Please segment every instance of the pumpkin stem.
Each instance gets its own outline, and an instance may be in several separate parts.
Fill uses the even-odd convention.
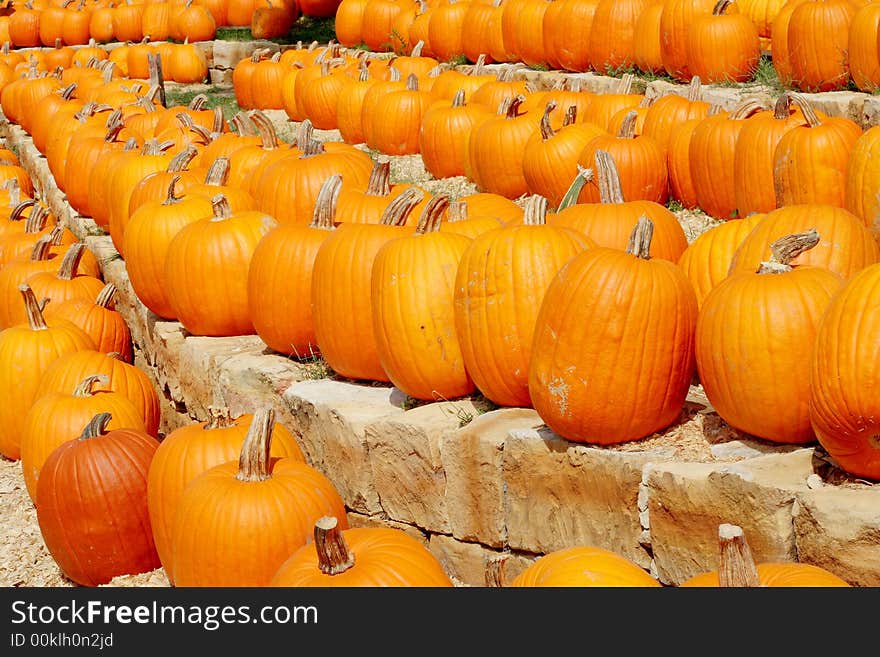
[[[172,177],[172,178],[168,186],[165,199],[163,200],[162,205],[171,205],[179,202],[183,198],[175,196],[175,187],[182,177],[178,173]]]
[[[465,106],[465,89],[458,89],[453,97],[451,106],[454,108],[461,107]]]
[[[47,330],[48,326],[45,321],[40,304],[37,300],[33,291],[27,283],[22,283],[18,288],[23,298],[28,322],[29,326],[32,331],[43,330]]]
[[[217,157],[209,168],[204,179],[204,184],[211,186],[223,186],[227,183],[230,166],[230,161],[228,157]]]
[[[204,93],[200,93],[193,97],[187,107],[189,110],[198,111],[205,109],[207,105],[208,100],[208,96]]]
[[[638,117],[638,112],[635,110],[629,110],[622,121],[620,128],[616,136],[619,139],[635,139],[635,130]]]
[[[612,156],[609,152],[601,149],[594,154],[595,162],[596,179],[599,189],[600,203],[614,203],[618,204],[626,202],[624,198],[619,174]]]
[[[166,172],[172,173],[185,171],[194,158],[198,155],[198,149],[192,144],[187,144],[184,150],[173,157],[166,168]]]
[[[555,134],[550,121],[550,114],[557,108],[557,102],[552,99],[546,103],[545,109],[540,122],[540,128],[543,141],[546,141],[553,137]]]
[[[302,150],[313,140],[314,127],[312,123],[309,119],[305,119],[301,122],[294,141],[297,147]]]
[[[50,213],[48,208],[44,206],[40,206],[33,210],[30,214],[25,222],[25,227],[24,232],[27,234],[35,234],[44,230],[48,221],[48,218]]]
[[[813,228],[807,231],[783,236],[770,244],[771,256],[769,261],[762,262],[757,272],[761,274],[772,273],[783,273],[792,271],[791,261],[804,252],[814,247],[818,244],[820,237],[816,229]]]
[[[548,199],[540,194],[532,194],[526,201],[524,206],[523,225],[542,225],[546,224],[546,219],[548,204]]]
[[[210,430],[228,428],[236,425],[236,421],[231,416],[229,408],[224,406],[212,406],[208,406],[208,413],[209,417],[203,427],[204,430]]]
[[[63,280],[72,280],[77,274],[77,270],[84,253],[86,246],[84,242],[75,242],[69,246],[59,267],[57,278]]]
[[[52,233],[40,237],[41,238],[36,241],[31,251],[30,258],[31,261],[41,261],[48,260],[51,253],[51,248],[54,237]],[[60,225],[53,228],[53,232],[59,228]]]
[[[233,215],[231,206],[228,200],[224,194],[217,194],[211,198],[212,210],[212,216],[211,221],[220,221],[227,219]]]
[[[557,212],[561,211],[573,205],[577,204],[581,191],[586,183],[593,180],[595,176],[593,169],[588,169],[577,163],[578,172],[559,204]]]
[[[733,120],[743,120],[762,110],[766,109],[765,105],[759,101],[755,100],[746,100],[732,110],[728,116],[728,119]]]
[[[720,587],[756,587],[760,586],[758,571],[749,546],[741,527],[723,522],[719,527],[719,563],[718,574]]]
[[[21,201],[21,189],[17,178],[11,178],[6,181],[2,187],[8,191],[9,198],[8,207],[16,207]]]
[[[418,222],[415,232],[417,234],[422,234],[439,231],[444,213],[448,207],[450,198],[447,194],[437,194],[430,199],[423,209]]]
[[[342,186],[342,176],[339,174],[334,174],[326,179],[322,185],[316,198],[315,207],[312,220],[308,227],[326,230],[333,230],[335,227],[335,217],[338,197]]]
[[[506,564],[508,559],[507,555],[503,553],[489,558],[486,564],[486,569],[484,578],[486,587],[500,588],[504,586]]]
[[[424,198],[424,192],[416,187],[410,187],[392,200],[385,209],[379,222],[384,225],[401,226],[405,225],[408,216],[412,211]]]
[[[99,437],[107,432],[106,428],[112,416],[110,412],[101,412],[103,413],[96,414],[89,422],[84,429],[78,440],[85,440]]]
[[[467,220],[468,216],[467,201],[463,200],[459,200],[450,202],[447,209],[447,217],[446,222],[451,223]]]
[[[818,127],[822,122],[812,105],[803,94],[792,92],[790,92],[791,102],[801,109],[802,112],[806,121],[806,127]]]
[[[271,120],[261,110],[255,110],[250,113],[250,118],[256,128],[261,141],[261,148],[265,150],[272,150],[279,147],[279,141],[277,137],[277,133]]]
[[[255,136],[255,127],[252,121],[245,111],[239,111],[231,120],[233,127],[239,136]]]
[[[646,260],[650,260],[650,244],[652,239],[654,226],[653,222],[646,216],[642,215],[638,220],[630,236],[626,252],[635,256]]]
[[[693,102],[700,101],[702,93],[701,84],[701,80],[699,76],[694,75],[692,78],[688,87],[687,100]]]
[[[238,473],[235,478],[244,482],[254,482],[265,481],[271,477],[269,470],[271,441],[275,422],[275,414],[274,409],[266,408],[255,412],[247,433],[244,440],[240,455]]]
[[[318,566],[322,573],[329,575],[336,575],[346,571],[353,567],[355,562],[355,556],[349,549],[341,531],[338,526],[338,519],[334,516],[323,516],[316,521],[314,529],[314,541],[318,559]]]
[[[374,163],[365,193],[368,196],[385,197],[389,195],[391,191],[390,180],[390,160],[378,161]]]
[[[28,199],[19,203],[15,204],[14,208],[7,219],[13,221],[18,221],[22,219],[22,216],[25,210],[36,205],[36,201],[33,199]]]
[[[634,74],[630,73],[625,73],[621,78],[616,93],[622,95],[627,95],[631,93],[633,83],[635,78]]]
[[[712,14],[716,16],[722,15],[726,10],[730,4],[732,4],[733,0],[718,0],[713,9]]]
[[[774,119],[783,120],[788,119],[791,113],[792,95],[790,92],[783,92],[777,100],[774,106]]]
[[[105,374],[95,374],[84,378],[75,388],[73,392],[73,397],[89,397],[95,394],[93,387],[97,382],[106,387],[110,382],[109,376]]]
[[[577,116],[578,112],[577,105],[572,104],[567,107],[563,120],[562,125],[563,127],[574,124],[577,120]]]
[[[97,306],[108,309],[112,309],[112,305],[115,299],[118,289],[114,283],[108,282],[99,293],[94,304]]]

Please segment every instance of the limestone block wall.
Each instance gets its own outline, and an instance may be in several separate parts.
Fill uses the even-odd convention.
[[[532,408],[487,409],[478,398],[415,405],[392,386],[328,378],[313,365],[272,353],[257,336],[210,338],[190,335],[178,322],[160,320],[143,306],[132,291],[123,260],[91,219],[76,214],[57,185],[26,132],[2,119],[0,131],[34,179],[37,193],[87,244],[101,262],[104,278],[119,287],[117,306],[130,324],[136,350],[136,363],[150,375],[163,401],[161,432],[206,418],[209,405],[225,404],[234,415],[271,405],[282,423],[295,433],[310,463],[326,474],[340,490],[354,526],[383,525],[401,528],[424,541],[460,586],[484,586],[488,561],[506,554],[508,581],[541,554],[573,545],[599,545],[633,560],[670,586],[716,566],[717,525],[732,522],[742,526],[758,561],[802,561],[822,566],[858,586],[880,586],[880,486],[849,477],[833,466],[819,447],[775,446],[735,432],[718,417],[698,386],[693,386],[680,421],[661,434],[632,444],[601,448],[574,443],[551,432]],[[865,117],[875,115],[872,97],[828,99],[827,106]],[[213,66],[226,68],[245,55],[243,44],[213,44]]]

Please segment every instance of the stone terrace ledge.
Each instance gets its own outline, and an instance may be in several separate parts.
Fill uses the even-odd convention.
[[[310,463],[331,478],[345,500],[352,526],[382,525],[400,528],[424,541],[459,586],[484,586],[488,561],[501,554],[507,555],[507,582],[541,554],[564,547],[589,544],[611,549],[641,565],[667,585],[676,585],[695,574],[716,568],[718,524],[731,522],[742,526],[758,561],[803,561],[824,567],[857,586],[880,586],[880,486],[843,476],[816,447],[775,446],[738,433],[725,426],[697,387],[692,388],[681,422],[667,430],[662,438],[606,448],[573,443],[551,432],[532,408],[507,408],[483,412],[473,400],[453,400],[412,407],[403,393],[392,386],[316,377],[310,366],[269,351],[257,336],[210,338],[190,335],[178,322],[161,320],[145,308],[133,293],[124,264],[110,241],[90,218],[76,214],[58,188],[42,156],[22,129],[0,118],[0,133],[15,150],[34,180],[37,196],[89,246],[101,263],[104,278],[119,287],[117,306],[131,326],[138,365],[148,373],[163,399],[162,432],[206,418],[208,406],[222,402],[236,415],[270,405],[281,422],[296,434]],[[699,434],[707,448],[697,456],[680,452],[675,436]]]

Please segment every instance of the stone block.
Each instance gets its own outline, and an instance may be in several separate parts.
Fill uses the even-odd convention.
[[[213,46],[213,56],[212,63],[214,68],[227,69],[233,69],[241,60],[251,56],[256,49],[269,49],[272,53],[279,52],[279,45],[267,40],[250,40],[248,41],[214,41]]]
[[[505,442],[510,431],[536,429],[543,425],[543,421],[533,408],[502,408],[479,415],[461,429],[445,434],[441,447],[444,469],[446,473],[446,500],[452,535],[458,540],[482,543],[491,547],[502,548],[507,545],[507,526],[505,512],[506,487],[503,470]]]
[[[450,529],[446,491],[447,481],[441,454],[444,435],[458,429],[465,418],[474,416],[479,412],[471,400],[462,399],[425,404],[399,414],[381,419],[366,426],[365,431],[370,465],[377,494],[381,500],[382,510],[392,519],[412,523],[430,532],[449,533]]]
[[[442,564],[446,572],[457,586],[476,587],[487,587],[487,572],[490,561],[501,558],[504,562],[502,582],[506,585],[535,560],[536,556],[493,550],[478,543],[463,542],[442,534],[435,534],[430,537],[429,548]]]
[[[796,548],[799,561],[816,565],[832,572],[855,586],[880,587],[880,485],[868,485],[850,484],[845,486],[821,485],[817,488],[798,493],[793,509]]]
[[[373,478],[366,435],[366,426],[383,418],[404,413],[402,406],[405,396],[391,385],[382,386],[326,379],[304,381],[293,384],[283,394],[283,398],[291,413],[292,429],[302,437],[301,444],[310,462],[333,481],[347,505],[354,511],[370,515],[381,513],[382,509]]]
[[[612,550],[647,569],[651,557],[640,543],[642,532],[637,503],[643,468],[651,462],[669,459],[673,452],[667,449],[638,452],[622,451],[612,448],[591,447],[566,440],[546,428],[511,431],[505,443],[503,463],[509,548],[540,554],[575,545],[592,545]]]
[[[645,479],[650,535],[656,571],[662,583],[677,585],[695,575],[717,568],[718,526],[724,522],[741,526],[757,561],[797,561],[792,511],[796,496],[807,490],[806,481],[812,471],[812,449],[802,448],[789,453],[769,454],[733,463],[691,463],[673,462],[655,463],[646,468]]]

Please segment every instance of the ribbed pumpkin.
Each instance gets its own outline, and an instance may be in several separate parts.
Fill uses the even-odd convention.
[[[693,287],[674,262],[650,258],[651,220],[643,216],[635,226],[627,251],[605,247],[590,248],[570,259],[549,284],[536,320],[528,380],[533,406],[548,426],[562,437],[575,442],[610,444],[638,440],[669,426],[679,417],[695,370],[694,345],[698,307]]]
[[[482,104],[466,103],[465,90],[459,89],[450,103],[438,101],[431,105],[424,113],[420,127],[418,141],[418,148],[426,170],[436,178],[442,178],[466,175],[466,146],[471,130],[483,119],[491,117],[491,112]]]
[[[662,0],[664,5],[660,20],[660,33],[662,60],[666,72],[678,82],[688,82],[693,74],[688,65],[687,48],[687,39],[690,28],[698,16],[705,15],[711,15],[717,0]]]
[[[589,47],[589,61],[593,69],[600,73],[634,66],[634,48],[635,24],[638,17],[648,6],[652,0],[600,0],[596,6],[593,16]]]
[[[176,319],[168,297],[165,276],[165,265],[169,243],[184,226],[212,215],[211,201],[202,195],[192,194],[178,197],[174,192],[181,178],[178,173],[167,186],[166,197],[161,201],[148,201],[132,213],[127,224],[123,245],[126,255],[126,266],[133,290],[144,305],[159,317],[167,319]]]
[[[826,569],[811,564],[799,562],[761,562],[757,564],[741,527],[723,522],[719,527],[718,535],[719,543],[719,556],[717,569],[696,575],[681,583],[682,587],[850,587],[849,583]]]
[[[389,527],[364,527],[340,529],[338,518],[326,515],[315,522],[314,539],[293,553],[278,569],[267,586],[275,587],[453,587],[452,582],[435,556],[419,541],[400,529]]]
[[[699,76],[693,76],[688,86],[686,95],[680,95],[676,93],[668,93],[656,98],[646,111],[642,128],[642,134],[654,138],[660,145],[664,152],[668,152],[668,148],[672,130],[686,121],[703,118],[707,116],[711,104],[703,98],[703,91],[702,82]]]
[[[168,243],[165,262],[166,294],[173,314],[189,332],[195,335],[218,336],[244,335],[254,333],[247,297],[247,274],[253,253],[260,239],[278,224],[271,215],[258,211],[246,211],[234,213],[223,195],[218,193],[211,201],[213,213],[182,227]]]
[[[720,113],[708,116],[694,127],[689,144],[688,155],[690,166],[690,174],[696,196],[696,203],[705,213],[719,220],[727,220],[738,216],[736,204],[735,189],[731,183],[734,175],[736,142],[739,135],[749,118],[764,108],[758,101],[748,100],[741,103],[728,113]]]
[[[180,496],[172,527],[171,540],[172,579],[177,587],[217,587],[265,586],[284,561],[297,549],[310,540],[315,522],[322,516],[333,515],[344,530],[348,525],[344,503],[330,480],[319,471],[294,458],[270,458],[274,410],[263,409],[256,411],[241,448],[239,459],[211,467],[189,483]]]
[[[846,0],[810,0],[798,4],[792,11],[787,23],[787,52],[791,69],[791,81],[796,88],[808,92],[819,92],[845,89],[850,79],[847,53],[849,38],[850,26],[859,4]]]
[[[94,299],[74,298],[48,305],[43,313],[48,321],[55,319],[65,319],[83,329],[93,340],[98,350],[105,353],[118,352],[124,361],[131,363],[133,358],[133,349],[130,329],[124,317],[115,307],[115,300],[118,290],[114,283],[110,282],[105,285]]]
[[[129,399],[118,393],[108,390],[100,391],[92,390],[95,383],[107,384],[109,380],[106,375],[93,375],[87,377],[71,391],[64,393],[52,392],[37,398],[24,418],[21,439],[21,463],[24,480],[31,499],[35,500],[37,483],[42,465],[54,449],[66,441],[75,439],[94,416],[102,412],[109,412],[111,416],[106,429],[129,428],[146,432],[141,412]]]
[[[468,152],[466,174],[476,185],[479,191],[495,193],[513,199],[528,193],[528,187],[523,171],[523,157],[525,145],[533,134],[538,130],[539,122],[532,115],[519,113],[520,106],[525,100],[525,95],[519,95],[511,100],[501,103],[495,115],[482,121],[473,127],[468,140]]]
[[[783,135],[793,128],[803,124],[805,119],[801,110],[792,104],[792,95],[787,92],[780,95],[773,109],[759,111],[749,117],[740,130],[734,149],[734,162],[732,182],[738,216],[743,217],[754,212],[761,213],[769,212],[777,207],[776,191],[773,182],[775,149]]]
[[[547,287],[565,262],[596,243],[578,231],[565,227],[548,225],[546,220],[547,200],[536,194],[528,200],[522,224],[497,228],[478,235],[463,253],[456,274],[454,296],[455,325],[465,365],[481,393],[498,405],[531,407],[528,385],[529,364],[536,319]],[[530,285],[519,285],[527,278]]]
[[[846,171],[845,208],[862,219],[880,245],[880,201],[877,197],[876,190],[880,184],[880,169],[876,164],[880,155],[880,126],[874,126],[864,131],[855,143],[850,153]]]
[[[341,175],[329,177],[318,194],[313,221],[308,226],[290,225],[279,226],[268,232],[255,247],[248,273],[248,303],[255,330],[269,348],[286,356],[307,358],[317,354],[319,350],[315,335],[311,295],[313,269],[318,249],[335,228],[336,205],[341,185]],[[285,303],[279,308],[278,299],[283,299]]]
[[[830,205],[812,204],[800,204],[778,208],[768,213],[743,240],[731,261],[731,273],[741,271],[755,271],[771,254],[769,246],[772,242],[786,235],[814,229],[818,231],[820,239],[818,244],[799,255],[792,261],[792,265],[813,265],[827,268],[847,279],[865,267],[880,261],[880,248],[859,218],[842,208]]]
[[[406,78],[405,88],[385,94],[377,103],[373,111],[363,113],[362,117],[366,146],[388,155],[411,155],[419,152],[419,136],[423,117],[431,102],[431,97],[428,91],[421,88],[419,80],[414,73]]]
[[[668,199],[669,193],[666,154],[656,140],[650,136],[636,135],[635,127],[638,116],[636,109],[629,109],[619,131],[614,134],[600,134],[589,141],[582,150],[576,162],[586,168],[592,167],[597,151],[606,151],[613,157],[623,195],[628,201],[643,200],[651,201],[663,205]],[[600,200],[600,195],[595,187],[585,187],[580,200],[584,202],[596,202]]]
[[[90,375],[103,374],[109,377],[109,382],[98,381],[92,388],[94,392],[113,391],[125,396],[139,409],[147,431],[150,435],[157,436],[160,422],[160,401],[157,391],[149,377],[142,369],[130,363],[125,362],[118,353],[103,353],[90,346],[58,357],[46,367],[40,376],[34,397],[38,398],[51,393],[67,393],[72,390],[85,378]]]
[[[776,190],[777,207],[807,203],[827,204],[844,207],[846,203],[846,174],[851,152],[863,131],[857,123],[845,116],[822,117],[814,111],[808,100],[802,94],[792,94],[792,101],[802,110],[805,122],[788,131],[780,139],[774,152],[773,184]]]
[[[810,366],[810,420],[819,442],[842,469],[858,477],[880,482],[880,436],[878,408],[880,397],[875,393],[880,374],[877,334],[879,317],[876,311],[880,297],[880,264],[874,264],[855,274],[833,298],[819,324]]]
[[[734,0],[718,0],[715,5],[711,14],[704,14],[697,16],[688,28],[685,43],[686,60],[690,74],[698,76],[707,83],[746,82],[752,78],[760,60],[761,46],[757,27],[748,16],[737,11],[729,11],[734,5]]]
[[[433,196],[422,212],[414,232],[386,243],[376,252],[371,274],[371,302],[373,306],[373,327],[380,363],[391,382],[409,397],[430,401],[462,397],[474,391],[475,385],[466,370],[455,328],[453,300],[456,268],[471,240],[464,235],[439,231],[442,215],[448,205],[448,196],[440,194]]]
[[[171,578],[173,573],[171,547],[171,542],[174,517],[183,491],[192,480],[210,468],[234,460],[239,453],[248,430],[254,419],[254,413],[245,413],[233,418],[226,407],[210,407],[208,420],[178,427],[167,434],[156,451],[148,473],[147,488],[147,501],[151,525],[158,554],[167,576]],[[276,423],[272,428],[270,456],[305,462],[305,457],[294,436],[284,425]]]
[[[565,112],[565,118],[562,123],[562,127],[557,130],[551,125],[550,116],[559,105],[552,98],[546,105],[540,125],[540,130],[532,135],[524,147],[523,160],[523,173],[530,193],[546,197],[549,205],[554,209],[558,206],[576,175],[579,157],[594,137],[605,134],[605,131],[594,124],[586,122],[577,122],[576,106],[572,105]]]
[[[663,205],[649,200],[625,200],[614,159],[607,151],[599,150],[594,153],[594,166],[589,171],[581,167],[558,211],[547,220],[552,225],[574,228],[592,240],[595,244],[622,250],[626,248],[633,228],[641,215],[647,216],[653,222],[652,257],[676,262],[687,247],[687,237],[675,214]],[[580,194],[579,189],[586,181],[586,177],[593,177],[599,190],[599,203],[572,203]]]
[[[772,256],[756,270],[732,274],[709,292],[703,300],[697,323],[696,346],[697,369],[705,394],[722,419],[734,428],[774,443],[804,444],[816,441],[809,419],[809,369],[818,323],[831,298],[840,287],[842,279],[838,274],[822,267],[792,266],[792,259],[819,243],[819,234],[813,230],[782,237],[770,244]]]
[[[632,561],[609,549],[595,546],[576,546],[552,551],[540,557],[512,580],[508,586],[512,587],[661,587],[660,582]]]
[[[670,196],[688,209],[692,210],[697,208],[697,193],[695,189],[690,167],[690,144],[695,130],[706,117],[687,119],[675,125],[670,129],[667,144],[667,167],[669,180]],[[720,111],[720,106],[714,105],[705,116],[709,116]]]
[[[413,229],[405,227],[408,216],[425,194],[416,188],[410,188],[395,199],[387,208],[379,224],[342,223],[323,241],[315,257],[312,274],[312,307],[315,335],[321,355],[334,372],[346,378],[389,382],[389,378],[381,363],[373,327],[374,306],[371,297],[371,273],[376,254],[386,242],[408,234]]]
[[[701,305],[707,293],[728,276],[731,262],[738,247],[754,227],[764,218],[764,214],[753,214],[742,218],[720,223],[713,226],[701,233],[690,243],[678,260],[678,264],[691,282],[697,295],[697,301]]]
[[[88,335],[77,327],[65,321],[49,325],[43,317],[40,306],[30,287],[24,283],[19,288],[27,313],[27,323],[12,326],[0,331],[0,396],[4,401],[0,408],[0,454],[11,460],[20,460],[20,444],[25,415],[37,398],[41,379],[45,371],[61,356],[81,350],[94,349],[94,343]]]
[[[94,417],[85,428],[79,438],[63,443],[50,454],[43,465],[37,485],[35,503],[40,531],[50,553],[61,570],[69,578],[82,586],[99,586],[120,575],[132,575],[151,571],[160,566],[152,535],[146,503],[147,470],[159,444],[157,439],[135,428],[107,429],[111,414],[103,412]]]

